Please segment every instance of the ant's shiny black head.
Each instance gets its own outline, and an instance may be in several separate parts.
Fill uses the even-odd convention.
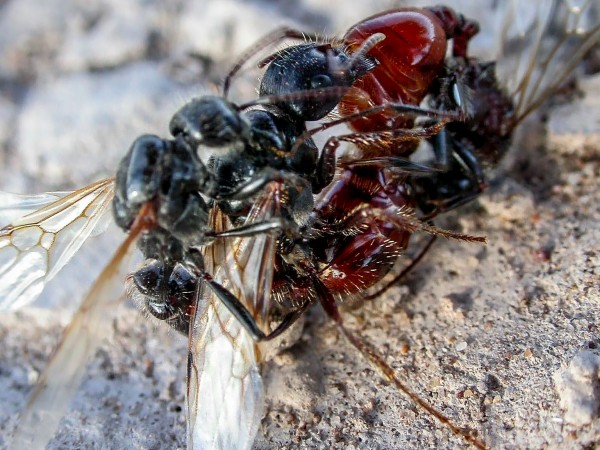
[[[319,44],[313,43],[290,47],[281,52],[272,59],[263,77],[259,92],[261,96],[270,95],[280,96],[305,91],[336,87],[350,87],[358,79],[376,66],[376,61],[364,55],[354,58],[349,56],[339,49],[335,48],[328,44]],[[314,97],[276,102],[276,106],[294,118],[304,121],[319,120],[331,112],[345,94],[344,89],[339,92],[332,92],[324,94],[318,98]]]
[[[146,311],[158,319],[166,321],[175,329],[187,335],[189,328],[189,308],[194,305],[198,279],[197,274],[192,271],[190,267],[178,262],[173,265],[165,265],[162,261],[150,259],[146,261],[145,265],[131,276],[133,283],[142,296],[141,305]]]

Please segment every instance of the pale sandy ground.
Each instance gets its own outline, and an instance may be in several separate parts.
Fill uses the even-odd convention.
[[[443,226],[489,237],[487,247],[440,241],[402,286],[389,291],[389,295],[347,312],[347,325],[370,341],[417,392],[461,425],[472,428],[493,448],[597,449],[600,441],[600,361],[599,340],[600,210],[600,79],[598,75],[581,78],[577,95],[548,111],[549,134],[544,136],[539,126],[525,126],[520,143],[497,173],[490,189],[477,203],[444,219]],[[390,4],[381,1],[358,7],[355,2],[306,0],[302,2],[177,1],[164,8],[149,2],[71,1],[0,0],[0,189],[26,193],[77,187],[110,173],[132,139],[146,130],[164,135],[169,115],[190,95],[220,77],[237,53],[266,31],[286,22],[317,31],[339,32],[357,20]],[[317,308],[309,314],[301,340],[266,365],[267,410],[255,448],[358,448],[381,449],[468,448],[465,444],[382,381],[350,345],[343,341]],[[185,447],[184,407],[186,339],[145,321],[133,310],[124,308],[114,323],[115,336],[93,359],[75,401],[50,449],[156,449]],[[110,232],[97,240],[51,285],[36,307],[0,318],[0,448],[7,448],[17,415],[67,321],[64,306],[76,304],[119,237]],[[463,12],[481,18],[486,27],[476,46],[479,52],[493,47],[489,1],[460,1]],[[202,57],[196,60],[186,56],[191,50]]]

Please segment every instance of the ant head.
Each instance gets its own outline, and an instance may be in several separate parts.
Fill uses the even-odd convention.
[[[310,43],[291,47],[284,50],[273,56],[261,82],[259,94],[263,96],[281,96],[301,92],[307,92],[336,87],[351,87],[356,80],[371,70],[376,66],[376,61],[363,53],[349,56],[340,49],[327,44]],[[318,98],[308,95],[304,98],[298,98],[274,103],[277,107],[294,118],[304,121],[319,120],[332,111],[339,102],[344,94],[344,89],[334,94],[328,93]]]

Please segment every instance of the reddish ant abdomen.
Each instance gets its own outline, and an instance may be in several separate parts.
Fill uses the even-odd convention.
[[[446,32],[437,16],[426,9],[410,8],[403,8],[376,15],[362,21],[350,28],[342,40],[351,50],[359,46],[366,39],[376,33],[386,34],[386,39],[371,51],[371,56],[377,59],[380,65],[355,83],[352,90],[345,96],[339,105],[340,112],[345,116],[389,102],[399,102],[407,104],[419,104],[428,91],[430,85],[443,65],[447,46]],[[350,126],[357,131],[375,131],[407,127],[406,117],[389,117],[384,113],[354,120]],[[413,120],[409,119],[408,126]]]
[[[413,207],[409,197],[404,190],[404,184],[391,179],[382,168],[365,168],[349,167],[341,173],[339,180],[321,198],[314,211],[320,223],[316,225],[325,235],[312,243],[313,250],[323,252],[318,256],[323,264],[319,277],[332,294],[346,295],[354,294],[370,287],[378,282],[391,270],[399,255],[406,249],[412,232],[402,228],[392,221],[399,209]],[[341,238],[338,228],[342,228],[346,236]]]
[[[455,56],[466,55],[469,40],[479,31],[478,25],[444,5],[428,8],[401,8],[381,13],[366,19],[351,27],[342,40],[349,48],[350,52],[375,33],[383,33],[387,38],[370,51],[370,55],[378,61],[379,65],[355,83],[352,90],[343,98],[338,107],[343,117],[386,103],[399,103],[411,105],[419,105],[430,91],[431,86],[437,78],[443,66],[447,51],[448,40],[453,38],[453,52]],[[408,128],[413,126],[413,118],[396,114],[390,115],[384,112],[350,121],[351,128],[359,132],[367,132]],[[393,153],[397,155],[409,151],[412,147],[401,146]]]

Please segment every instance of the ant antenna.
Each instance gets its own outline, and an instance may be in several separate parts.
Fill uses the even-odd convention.
[[[308,37],[314,36],[288,27],[282,27],[275,30],[263,37],[242,54],[235,65],[234,65],[225,78],[223,85],[223,97],[227,98],[230,86],[233,78],[248,61],[255,55],[264,49],[277,43],[285,39],[305,40]]]
[[[386,35],[382,33],[375,33],[365,40],[357,50],[357,51],[352,54],[348,62],[349,68],[353,68],[358,64],[363,62],[362,59],[377,45],[386,39]]]

